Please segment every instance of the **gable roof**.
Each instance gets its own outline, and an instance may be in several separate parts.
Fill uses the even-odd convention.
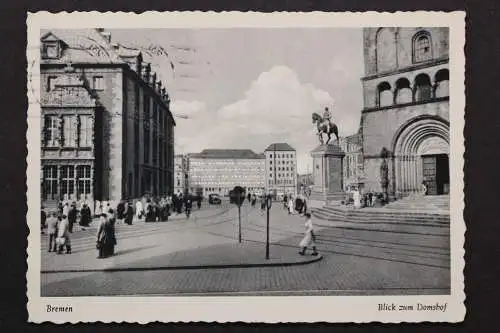
[[[273,143],[264,150],[267,151],[294,151],[296,150],[287,143]]]
[[[253,151],[249,149],[206,149],[199,153],[190,154],[189,156],[192,158],[218,159],[261,159],[264,157],[260,154],[257,154]]]

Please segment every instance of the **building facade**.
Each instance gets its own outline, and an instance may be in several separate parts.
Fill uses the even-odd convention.
[[[266,191],[271,191],[282,194],[297,194],[297,163],[296,150],[286,143],[273,143],[265,149],[265,181]]]
[[[385,186],[389,194],[396,197],[401,197],[418,191],[421,183],[426,181],[429,194],[444,194],[449,192],[449,87],[449,28],[364,28],[364,45],[365,75],[362,79],[364,95],[364,109],[362,110],[361,129],[363,144],[364,171],[366,178],[365,186],[375,190],[382,190]]]
[[[345,154],[343,161],[343,185],[345,191],[349,191],[355,188],[364,187],[363,159],[361,134],[357,133],[346,137],[339,138],[339,145]]]
[[[175,155],[174,162],[174,193],[185,193],[189,188],[189,160],[187,155],[177,154],[179,155]]]
[[[265,160],[264,156],[247,149],[207,149],[199,153],[188,155],[189,161],[189,182],[190,192],[194,193],[199,191],[204,196],[213,193],[225,196],[236,186],[241,186],[251,193],[253,192],[258,193],[264,190],[264,170]]]
[[[110,34],[100,29],[58,30],[44,33],[41,39],[41,62],[40,66],[41,84],[41,172],[42,198],[44,202],[63,200],[114,201],[139,197],[146,193],[161,195],[173,190],[174,148],[174,130],[175,122],[169,108],[170,101],[167,93],[149,65],[143,62],[141,53],[112,43]]]

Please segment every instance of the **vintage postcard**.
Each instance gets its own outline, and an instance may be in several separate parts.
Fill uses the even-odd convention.
[[[463,192],[465,85],[465,12],[331,13],[147,12],[142,14],[85,12],[63,13],[28,13],[28,79],[27,186],[29,235],[27,283],[29,322],[229,322],[460,322],[465,317]]]

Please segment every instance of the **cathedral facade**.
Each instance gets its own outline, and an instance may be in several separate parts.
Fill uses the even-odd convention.
[[[447,194],[449,190],[449,36],[449,28],[389,28],[364,28],[364,51],[365,75],[362,79],[364,102],[361,119],[360,129],[363,145],[363,166],[365,177],[365,189],[375,191],[386,191],[392,197],[399,198],[419,191],[422,183],[426,183],[429,195]]]

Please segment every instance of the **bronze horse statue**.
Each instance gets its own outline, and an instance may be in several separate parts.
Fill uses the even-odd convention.
[[[338,128],[336,124],[332,122],[328,119],[323,119],[323,117],[317,113],[313,113],[312,116],[312,124],[316,123],[317,127],[319,140],[321,144],[324,144],[323,136],[323,132],[329,136],[326,142],[327,145],[330,141],[331,139],[331,134],[335,135],[337,141],[339,140],[338,133]]]

